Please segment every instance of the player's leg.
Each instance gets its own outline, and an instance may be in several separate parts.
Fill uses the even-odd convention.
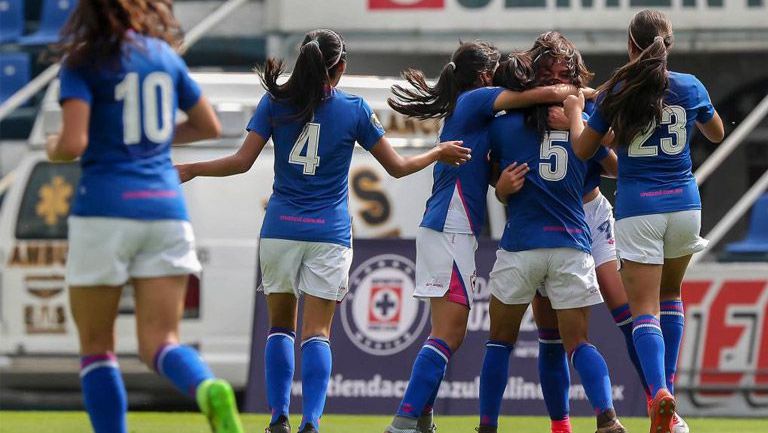
[[[501,403],[508,379],[509,359],[518,337],[520,324],[524,314],[543,278],[545,266],[541,266],[542,260],[540,252],[532,251],[510,252],[499,248],[497,258],[490,276],[489,285],[492,297],[489,304],[490,326],[490,335],[485,348],[485,353],[480,378],[480,422],[478,433],[494,433],[497,429]]]
[[[122,288],[128,279],[128,264],[124,257],[130,258],[135,251],[135,238],[132,225],[109,218],[87,218],[72,216],[69,220],[69,249],[67,263],[67,274],[71,311],[77,328],[80,342],[81,364],[80,376],[85,405],[95,433],[127,433],[126,419],[127,403],[126,392],[115,354],[115,320]]]
[[[674,399],[667,389],[664,367],[665,344],[658,317],[662,265],[664,261],[664,234],[667,229],[667,214],[656,214],[622,219],[617,222],[617,252],[621,262],[621,275],[633,316],[633,340],[650,393],[653,397],[649,411],[651,419],[651,433],[669,433],[675,406]]]
[[[433,429],[432,408],[452,353],[460,347],[465,335],[471,299],[475,265],[474,255],[477,245],[474,235],[443,233],[421,227],[417,233],[416,284],[414,296],[430,300],[431,329],[429,338],[425,341],[414,362],[406,391],[391,424],[386,431],[393,433],[418,431],[427,432]]]
[[[117,313],[122,287],[102,286],[83,287],[73,286],[69,288],[70,307],[77,328],[80,343],[81,363],[80,377],[85,407],[88,413],[95,433],[127,433],[127,429],[125,417],[127,409],[127,400],[125,388],[114,351],[115,345],[115,331],[114,324]]]
[[[299,272],[307,243],[278,239],[261,238],[259,242],[259,260],[261,275],[261,289],[265,294],[267,301],[270,328],[265,345],[265,381],[267,400],[271,413],[271,417],[267,431],[273,433],[290,433],[289,412],[291,387],[295,370],[295,342],[297,315]]]
[[[543,396],[551,421],[551,433],[570,433],[572,429],[569,418],[569,407],[570,373],[567,356],[560,336],[556,313],[552,307],[549,299],[537,293],[532,304],[534,319],[538,328],[539,342],[538,370]]]
[[[307,242],[299,273],[298,290],[304,294],[304,301],[302,322],[301,345],[303,416],[299,433],[310,433],[319,431],[320,421],[323,412],[332,365],[332,356],[329,337],[333,317],[337,303],[342,301],[348,290],[348,276],[353,253],[351,248],[335,244]]]

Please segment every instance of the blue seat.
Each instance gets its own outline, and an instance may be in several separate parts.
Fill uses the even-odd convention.
[[[66,22],[70,14],[77,5],[77,0],[44,0],[42,7],[40,25],[36,33],[19,38],[19,42],[23,45],[45,45],[55,43],[59,41],[60,37],[59,33],[62,27]]]
[[[761,196],[753,205],[749,228],[746,238],[741,241],[728,244],[725,251],[730,254],[746,254],[756,256],[764,255],[768,258],[768,193]]]
[[[25,53],[2,53],[0,56],[0,104],[29,82],[30,78],[30,62],[29,55]]]
[[[14,42],[22,35],[24,28],[24,0],[0,0],[0,43]]]

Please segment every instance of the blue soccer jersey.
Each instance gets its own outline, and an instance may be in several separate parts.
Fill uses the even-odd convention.
[[[384,130],[369,105],[360,97],[348,94],[338,89],[332,89],[330,93],[314,112],[314,118],[309,122],[290,120],[298,110],[276,100],[269,94],[264,95],[247,127],[247,131],[257,133],[267,141],[271,136],[275,149],[273,193],[269,200],[261,232],[261,237],[303,241],[332,243],[347,246],[351,246],[351,220],[348,207],[348,175],[355,141],[368,151],[384,136]]]
[[[622,143],[616,149],[619,162],[616,203],[616,218],[620,219],[634,216],[701,209],[700,195],[692,171],[689,142],[695,122],[706,123],[713,117],[715,111],[708,94],[701,82],[693,75],[669,72],[669,87],[664,97],[664,108],[660,124],[639,135],[630,143]],[[599,109],[589,119],[589,127],[600,133],[606,133],[611,126]]]
[[[510,251],[521,251],[545,248],[571,248],[591,253],[591,239],[582,204],[584,181],[587,165],[572,152],[568,131],[549,131],[542,139],[535,130],[525,126],[525,113],[514,111],[494,118],[490,128],[491,159],[499,162],[502,170],[514,162],[528,164],[530,170],[520,191],[508,197],[507,211],[508,219],[500,244],[501,248]]]
[[[82,174],[72,210],[72,215],[110,217],[148,220],[173,219],[188,219],[178,175],[171,161],[170,148],[174,133],[177,107],[185,111],[197,103],[201,95],[199,87],[190,77],[185,63],[164,41],[132,33],[130,42],[124,43],[122,56],[99,67],[88,64],[75,68],[63,66],[60,73],[60,102],[76,98],[90,104],[88,146],[81,160]]]
[[[485,222],[486,200],[490,171],[487,156],[489,150],[488,135],[488,127],[494,115],[493,105],[497,97],[504,89],[497,87],[485,87],[467,91],[459,95],[454,112],[444,120],[439,141],[463,140],[463,146],[472,149],[472,160],[458,167],[437,162],[433,171],[433,184],[432,193],[426,204],[426,210],[420,226],[439,231],[479,235]]]

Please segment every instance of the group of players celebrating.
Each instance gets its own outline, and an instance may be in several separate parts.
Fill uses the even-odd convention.
[[[200,271],[180,184],[199,176],[228,176],[248,171],[271,138],[275,148],[274,184],[261,231],[259,262],[271,323],[265,351],[266,394],[272,415],[268,433],[290,433],[289,410],[299,298],[303,298],[301,329],[302,418],[299,433],[319,432],[332,362],[330,330],[335,308],[347,292],[352,253],[351,221],[348,209],[348,172],[355,142],[371,153],[393,177],[402,177],[434,165],[434,185],[416,238],[416,296],[430,301],[433,328],[413,364],[408,388],[386,433],[434,433],[432,410],[448,361],[464,340],[473,291],[477,237],[484,224],[488,186],[494,185],[497,198],[507,206],[508,219],[491,276],[490,331],[480,374],[480,433],[496,432],[512,351],[525,310],[532,303],[540,340],[539,373],[553,433],[569,433],[569,358],[597,416],[597,433],[625,433],[614,409],[608,368],[598,349],[587,340],[589,307],[605,301],[625,339],[629,355],[646,390],[651,433],[688,433],[687,424],[675,413],[674,376],[684,323],[680,287],[690,256],[706,247],[699,235],[701,202],[691,168],[689,141],[694,125],[713,143],[723,140],[723,126],[703,85],[692,75],[667,71],[667,54],[673,42],[671,23],[661,12],[646,10],[636,13],[628,28],[628,62],[596,91],[586,87],[592,77],[575,46],[557,31],[542,34],[529,50],[505,55],[486,42],[462,42],[432,85],[419,70],[405,70],[406,84],[392,87],[391,108],[418,119],[443,118],[440,143],[426,152],[404,158],[394,150],[367,102],[336,88],[347,67],[345,42],[339,33],[325,28],[306,33],[290,78],[279,84],[284,62],[270,58],[259,74],[267,91],[246,128],[247,136],[237,153],[215,160],[172,166],[169,146],[218,136],[220,126],[214,112],[175,50],[180,30],[167,2],[81,0],[64,30],[66,53],[60,77],[63,129],[46,146],[51,160],[80,159],[83,173],[70,217],[67,280],[82,353],[81,380],[85,404],[95,433],[126,433],[126,395],[115,353],[114,323],[122,286],[134,285],[140,354],[146,364],[196,401],[215,433],[242,433],[232,388],[214,375],[193,348],[179,344],[178,328],[188,274]],[[613,208],[599,190],[600,176],[617,177],[615,238]],[[186,111],[186,121],[175,124],[176,108]]]

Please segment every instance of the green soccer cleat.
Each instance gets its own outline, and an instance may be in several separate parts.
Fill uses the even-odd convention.
[[[233,390],[229,383],[221,379],[208,379],[199,385],[196,392],[196,399],[201,412],[205,415],[208,420],[212,433],[245,433],[240,420]]]

